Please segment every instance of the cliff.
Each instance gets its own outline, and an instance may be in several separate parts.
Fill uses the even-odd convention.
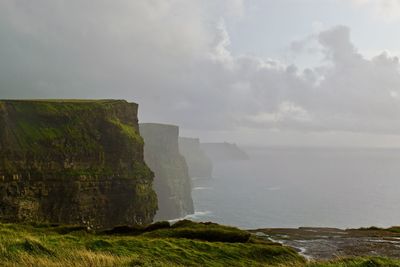
[[[154,188],[158,197],[158,203],[159,209],[156,215],[156,220],[163,220],[179,218],[194,212],[193,203],[191,195],[191,182],[188,173],[188,169],[184,158],[179,152],[179,146],[178,142],[179,130],[178,126],[158,124],[145,123],[140,125],[140,132],[144,139],[145,143],[144,149],[145,161],[155,174],[154,183]]]
[[[198,138],[191,138],[179,137],[179,148],[180,152],[184,157],[188,166],[189,176],[193,178],[195,177],[208,178],[212,178],[212,172],[213,168],[212,163],[209,157],[205,153],[200,146],[200,142]]]
[[[106,227],[122,224],[138,224],[151,222],[157,209],[157,198],[152,188],[153,174],[145,164],[143,158],[143,141],[138,132],[137,104],[119,100],[101,100],[95,101],[83,100],[4,100],[0,102],[0,219],[8,221],[33,221],[85,225],[93,227]]]
[[[219,161],[242,160],[246,160],[249,159],[249,158],[246,152],[242,150],[235,144],[225,142],[223,143],[202,143],[200,147],[204,150],[208,157],[210,157],[212,161],[216,162]]]

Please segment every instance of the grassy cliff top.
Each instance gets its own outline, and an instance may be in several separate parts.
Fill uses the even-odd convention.
[[[166,222],[161,222],[145,227],[120,227],[104,232],[89,232],[81,227],[50,225],[36,225],[0,224],[0,261],[2,266],[138,266],[261,266],[298,267],[302,266],[315,267],[340,266],[345,267],[378,266],[400,266],[400,261],[382,258],[355,258],[339,259],[327,262],[317,261],[307,261],[292,249],[276,243],[260,240],[245,231],[234,228],[211,223],[196,223],[188,221],[182,221],[171,226]]]
[[[88,232],[82,227],[39,225],[0,224],[0,261],[3,266],[222,266],[276,266],[283,261],[290,264],[304,263],[304,259],[293,250],[275,243],[252,239],[248,232],[234,228],[211,224],[203,224],[183,221],[171,227],[168,222],[158,223],[151,225],[146,228],[119,227],[112,230],[98,233]]]
[[[105,99],[36,99],[0,99],[0,109],[7,109],[19,113],[19,117],[28,115],[37,114],[62,114],[66,112],[71,112],[80,110],[107,109],[118,107],[132,107],[137,113],[138,104],[129,102],[125,100]]]
[[[27,158],[28,153],[33,158],[42,162],[59,158],[60,163],[64,158],[73,158],[79,161],[89,161],[108,151],[112,151],[118,144],[119,154],[141,154],[143,141],[138,132],[137,103],[129,103],[124,100],[103,99],[99,100],[81,99],[25,99],[23,100],[0,100],[0,143],[3,150],[11,151],[20,158]],[[8,159],[10,162],[9,166],[13,165],[14,159]],[[112,149],[104,150],[108,147],[113,147]]]
[[[108,103],[123,102],[127,102],[126,100],[116,99],[0,99],[0,102],[40,102],[59,103]]]
[[[41,107],[43,112],[45,111],[45,107],[49,107],[49,111],[53,110],[57,108],[64,109],[89,108],[98,107],[111,107],[117,105],[132,105],[137,108],[138,104],[125,101],[127,100],[107,99],[0,99],[0,108],[8,106],[13,106],[18,108],[31,107]]]

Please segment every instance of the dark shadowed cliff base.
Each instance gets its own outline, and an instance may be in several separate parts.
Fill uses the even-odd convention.
[[[145,164],[143,158],[143,141],[138,132],[137,104],[119,100],[31,100],[27,101],[5,100],[0,102],[0,219],[4,221],[28,221],[84,225],[92,227],[106,227],[122,224],[134,224],[151,223],[157,208],[157,199],[152,187],[153,174]]]
[[[184,157],[180,154],[178,141],[179,129],[177,126],[171,125],[147,123],[142,123],[140,126],[140,132],[145,141],[144,152],[146,164],[151,168],[155,175],[154,182],[154,188],[158,197],[158,209],[155,220],[166,220],[180,218],[190,214],[194,213],[193,201],[191,195],[191,181],[188,173],[188,169]]]

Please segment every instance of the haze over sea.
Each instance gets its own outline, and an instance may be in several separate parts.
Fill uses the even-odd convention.
[[[213,176],[213,180],[195,179],[194,184],[193,196],[195,204],[196,214],[188,217],[195,220],[209,221],[246,228],[315,226],[347,228],[373,226],[386,227],[400,224],[400,195],[398,191],[400,187],[400,149],[366,148],[309,148],[287,147],[269,147],[265,148],[250,148],[246,149],[250,157],[249,161],[234,161],[215,164]]]

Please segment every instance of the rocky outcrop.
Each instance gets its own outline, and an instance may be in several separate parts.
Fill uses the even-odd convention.
[[[213,168],[212,163],[209,157],[205,153],[200,146],[200,140],[197,138],[193,138],[179,137],[179,148],[180,152],[184,157],[188,166],[189,172],[189,176],[193,178],[212,178],[212,172]]]
[[[203,143],[202,142],[201,147],[205,152],[210,159],[214,162],[222,161],[241,160],[245,160],[249,159],[249,158],[246,152],[241,149],[235,144],[231,143],[224,142],[222,143]]]
[[[154,188],[158,197],[158,203],[159,209],[156,215],[156,220],[163,220],[179,218],[194,212],[193,203],[191,195],[191,182],[188,173],[188,169],[184,157],[180,154],[178,142],[179,130],[178,126],[159,124],[145,123],[140,125],[140,132],[144,139],[145,143],[144,151],[145,161],[155,174],[154,183]]]
[[[98,228],[124,224],[138,224],[149,223],[153,220],[157,207],[157,197],[152,188],[153,174],[145,164],[143,158],[143,141],[139,134],[137,113],[138,105],[121,100],[107,100],[95,101],[83,100],[25,101],[0,101],[0,219],[8,221],[31,221],[85,225]]]

